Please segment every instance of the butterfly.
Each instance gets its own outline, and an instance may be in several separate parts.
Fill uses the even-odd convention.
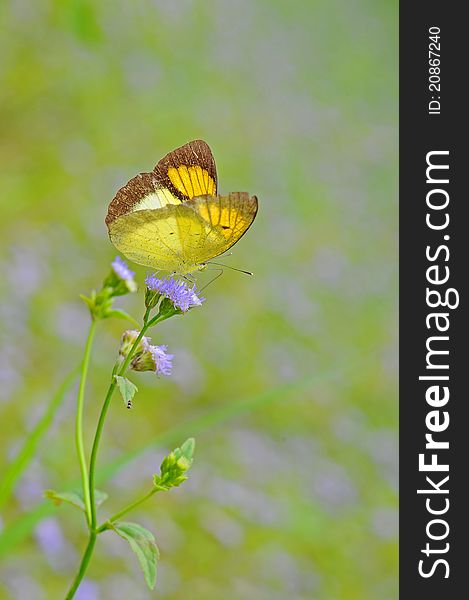
[[[258,206],[257,198],[245,192],[237,192],[226,195],[217,195],[217,176],[215,162],[208,144],[201,140],[194,140],[169,153],[160,160],[152,172],[139,174],[119,190],[109,206],[105,221],[113,244],[128,260],[156,269],[183,275],[203,269],[209,261],[225,252],[239,240],[254,221]]]

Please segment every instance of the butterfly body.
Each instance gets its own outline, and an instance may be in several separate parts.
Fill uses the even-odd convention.
[[[111,240],[115,247],[132,261],[159,270],[168,271],[183,275],[201,270],[209,260],[223,253],[236,243],[253,222],[257,212],[257,198],[244,192],[237,192],[226,195],[217,195],[217,178],[214,160],[208,145],[199,139],[170,153],[160,161],[152,172],[139,174],[119,190],[109,207],[106,219]]]

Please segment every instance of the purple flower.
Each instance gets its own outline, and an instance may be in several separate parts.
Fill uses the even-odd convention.
[[[135,273],[129,269],[127,265],[120,256],[117,256],[111,264],[113,270],[116,276],[122,281],[126,284],[128,291],[132,292],[136,291],[137,287],[134,278]]]
[[[183,312],[187,312],[192,307],[201,305],[205,298],[198,296],[195,284],[190,288],[183,280],[176,280],[172,278],[168,279],[160,279],[153,275],[148,275],[145,280],[147,288],[167,298],[174,306]]]
[[[174,355],[167,353],[167,346],[165,345],[160,346],[152,345],[149,349],[155,364],[155,370],[157,375],[161,375],[168,376],[171,374],[172,366],[172,362]]]
[[[135,273],[130,270],[125,262],[120,256],[116,256],[115,260],[111,264],[114,271],[121,279],[125,280],[130,279],[134,277]]]
[[[134,356],[130,364],[130,369],[137,371],[153,371],[158,375],[170,376],[171,375],[173,355],[167,353],[167,346],[148,345],[145,350],[138,355]]]

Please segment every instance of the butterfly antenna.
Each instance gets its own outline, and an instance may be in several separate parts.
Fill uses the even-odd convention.
[[[253,276],[253,273],[246,270],[239,269],[234,267],[230,266],[220,263],[210,261],[206,264],[211,264],[215,265],[245,274],[252,276]]]
[[[196,284],[196,278],[189,274],[185,274],[187,275],[182,275],[182,279],[194,285]]]
[[[214,269],[220,272],[206,284],[200,289],[198,293],[202,292],[204,290],[211,284],[220,277],[223,273],[223,268],[219,269]]]

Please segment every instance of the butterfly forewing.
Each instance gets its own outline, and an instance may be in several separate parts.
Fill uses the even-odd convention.
[[[208,144],[201,140],[194,140],[169,153],[159,161],[154,170],[156,178],[162,187],[169,189],[176,197],[183,201],[205,194],[216,195],[217,191],[217,176],[214,158]]]
[[[215,162],[209,146],[203,140],[194,140],[171,152],[161,159],[151,173],[140,173],[119,190],[109,206],[106,222],[107,226],[118,217],[139,210],[162,208],[168,204],[178,204],[195,196],[207,194],[216,195],[217,189],[217,178]]]

